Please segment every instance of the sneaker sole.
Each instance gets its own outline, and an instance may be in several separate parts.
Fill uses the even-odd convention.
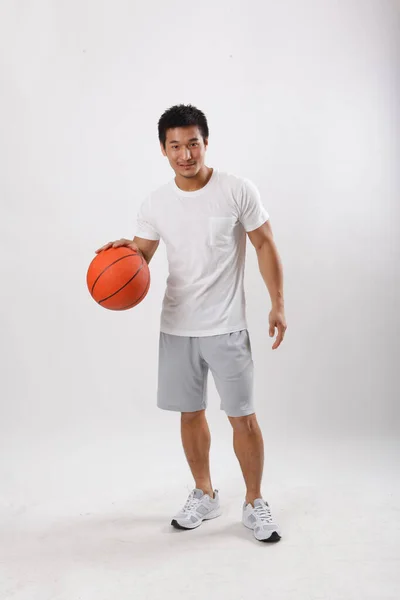
[[[220,508],[213,511],[204,517],[202,518],[198,524],[194,524],[190,526],[184,526],[179,523],[176,519],[171,520],[171,524],[174,528],[182,530],[191,530],[196,528],[200,526],[204,520],[210,520],[219,517],[222,513],[222,509]]]
[[[279,535],[277,531],[273,531],[269,537],[265,539],[259,539],[254,535],[255,539],[260,542],[267,543],[275,543],[281,540],[281,536]],[[252,530],[254,534],[254,531],[253,527],[246,525],[242,520],[243,525],[247,528]]]
[[[257,537],[256,540],[258,541],[266,543],[275,543],[281,540],[281,536],[275,531],[274,530],[269,538],[260,540]]]

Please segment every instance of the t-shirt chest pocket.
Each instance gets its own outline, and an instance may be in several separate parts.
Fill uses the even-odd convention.
[[[233,243],[235,236],[235,226],[237,221],[235,217],[210,217],[208,220],[208,240],[211,247],[216,248],[223,248],[228,249]]]

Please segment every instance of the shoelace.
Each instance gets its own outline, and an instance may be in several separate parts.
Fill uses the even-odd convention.
[[[254,509],[254,511],[258,517],[259,517],[262,522],[272,523],[273,522],[271,512],[269,506],[266,504],[261,504],[263,505],[258,504]]]
[[[189,496],[182,510],[185,512],[194,511],[200,501],[200,499],[194,497],[194,493],[192,492]]]

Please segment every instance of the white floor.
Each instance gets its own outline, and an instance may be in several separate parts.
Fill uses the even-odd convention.
[[[278,544],[258,543],[240,523],[243,487],[240,471],[226,437],[222,436],[212,444],[213,484],[219,489],[224,510],[223,515],[190,532],[176,530],[169,526],[172,515],[184,502],[192,483],[177,442],[167,463],[145,462],[141,474],[127,472],[128,459],[113,476],[100,442],[85,452],[83,448],[56,473],[49,468],[52,458],[44,453],[34,475],[40,490],[33,488],[29,478],[20,478],[21,497],[13,502],[2,502],[0,516],[0,600],[148,600],[224,598],[231,600],[266,599],[285,600],[397,600],[400,596],[400,493],[399,470],[400,443],[395,440],[326,440],[278,442],[265,438],[266,460],[263,491],[283,529],[283,538]],[[80,468],[84,473],[91,456],[98,456],[98,469],[74,480],[73,475]],[[112,454],[129,454],[129,440],[121,439],[107,450]],[[25,502],[21,485],[24,480],[27,486]],[[20,459],[19,467],[27,469],[29,465]],[[45,477],[54,482],[46,488]],[[171,441],[169,432],[163,443]],[[123,479],[127,489],[120,486]]]

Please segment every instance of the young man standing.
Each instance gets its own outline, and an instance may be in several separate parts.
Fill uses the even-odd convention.
[[[182,444],[196,485],[184,505],[170,523],[178,529],[195,529],[206,519],[215,518],[221,514],[218,490],[213,489],[209,465],[210,433],[205,414],[207,403],[207,374],[211,370],[221,401],[221,409],[225,411],[232,426],[234,450],[240,464],[246,487],[242,518],[243,525],[253,530],[255,538],[266,543],[280,541],[281,533],[261,492],[264,457],[263,439],[256,417],[253,399],[253,364],[245,311],[244,276],[246,233],[256,250],[260,271],[270,294],[272,306],[269,316],[269,335],[278,334],[272,348],[276,349],[282,342],[286,328],[284,309],[282,268],[266,212],[257,189],[251,181],[207,167],[205,161],[209,132],[206,116],[192,105],[177,105],[165,111],[158,123],[160,147],[175,173],[175,178],[150,194],[139,208],[135,240],[123,239],[108,243],[96,252],[104,251],[110,247],[128,246],[139,251],[149,264],[162,238],[166,246],[169,270],[161,317],[159,353],[157,405],[162,409],[180,411]]]

